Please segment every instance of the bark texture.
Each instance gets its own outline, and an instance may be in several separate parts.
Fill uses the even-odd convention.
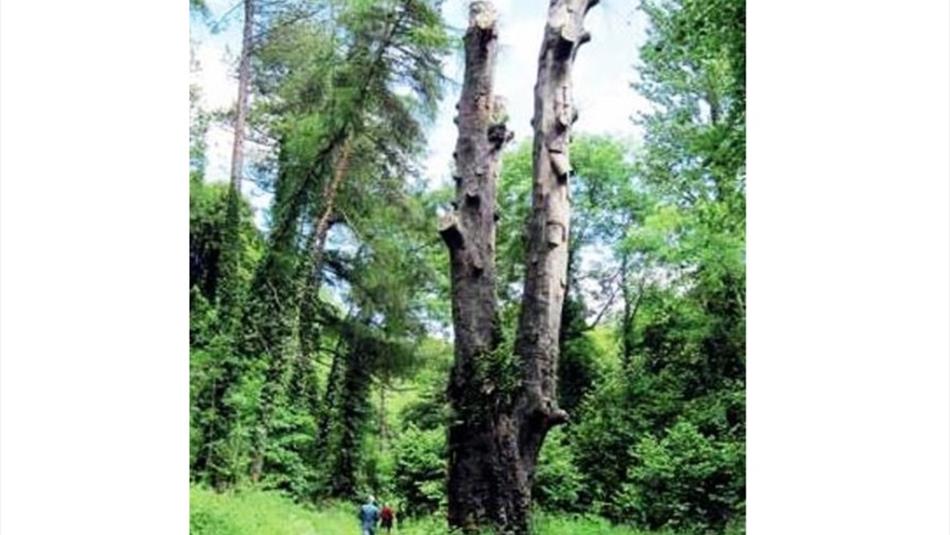
[[[567,421],[568,414],[557,406],[557,367],[562,311],[567,285],[569,253],[570,211],[569,181],[571,170],[569,151],[572,125],[579,117],[573,104],[572,87],[573,64],[579,47],[591,39],[583,27],[584,16],[598,0],[551,0],[539,57],[532,124],[534,129],[532,207],[528,222],[524,288],[514,353],[520,363],[522,386],[513,411],[518,425],[518,447],[522,472],[519,476],[525,498],[520,514],[526,517],[530,499],[531,484],[539,452],[548,430]],[[525,532],[525,524],[517,524],[517,532]]]
[[[493,93],[493,75],[498,42],[495,10],[490,2],[471,2],[469,26],[465,35],[465,70],[457,120],[459,134],[455,154],[456,197],[453,211],[442,216],[438,227],[450,253],[455,360],[447,393],[456,415],[448,430],[449,463],[448,492],[450,526],[469,528],[492,523],[508,523],[509,498],[503,490],[510,487],[508,464],[498,462],[507,453],[504,439],[498,431],[500,415],[493,405],[495,397],[480,365],[495,351],[500,340],[495,289],[496,188],[502,147],[511,137],[503,121],[492,121],[505,118],[501,101]]]
[[[490,2],[478,1],[471,3],[469,27],[465,37],[465,76],[459,105],[455,210],[440,219],[440,232],[450,251],[455,342],[455,364],[448,392],[455,414],[449,428],[449,470],[448,493],[450,525],[471,531],[491,525],[502,533],[527,534],[532,479],[540,447],[548,430],[568,418],[556,403],[558,343],[567,272],[570,204],[568,190],[570,129],[576,117],[571,100],[571,69],[578,47],[590,38],[583,28],[583,17],[596,0],[551,0],[540,54],[533,124],[535,130],[532,211],[529,223],[525,287],[514,352],[516,382],[511,387],[505,376],[504,355],[499,355],[500,336],[495,291],[495,199],[501,147],[511,138],[504,124],[505,114],[500,100],[493,95],[493,70],[497,41],[496,14]]]
[[[577,115],[572,100],[572,66],[579,46],[591,38],[583,28],[584,14],[597,2],[590,0],[552,0],[550,6],[540,54],[535,94],[533,160],[532,208],[527,230],[528,241],[524,290],[515,351],[520,358],[524,385],[524,396],[517,408],[524,412],[530,426],[522,433],[524,456],[534,459],[548,427],[565,421],[567,415],[556,407],[556,390],[558,339],[561,326],[561,311],[567,286],[568,244],[570,217],[569,177],[571,170],[569,154],[570,132]]]

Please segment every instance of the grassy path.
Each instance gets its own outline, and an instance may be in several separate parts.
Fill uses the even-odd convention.
[[[340,503],[328,504],[319,510],[301,506],[275,492],[252,491],[230,494],[219,494],[203,488],[192,487],[190,495],[191,509],[190,522],[192,535],[360,535],[354,506]],[[639,531],[624,527],[613,526],[603,519],[570,517],[559,515],[539,515],[536,521],[537,535],[675,535]],[[393,535],[448,535],[443,519],[433,516],[408,522],[393,529]]]

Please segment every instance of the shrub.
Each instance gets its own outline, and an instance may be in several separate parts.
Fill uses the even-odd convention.
[[[578,499],[582,486],[582,478],[574,463],[573,453],[566,443],[566,437],[561,428],[556,428],[548,434],[541,451],[536,469],[532,494],[539,506],[547,510],[574,511],[580,510]]]
[[[395,446],[395,491],[404,498],[403,512],[410,516],[435,512],[444,506],[446,501],[445,490],[446,467],[445,460],[445,433],[442,427],[423,431],[410,424],[401,435]]]
[[[692,423],[681,421],[672,426],[661,440],[648,435],[631,450],[632,464],[628,470],[628,479],[618,500],[623,509],[630,511],[641,524],[654,528],[670,528],[679,530],[723,532],[730,520],[742,514],[744,489],[743,478],[744,452],[741,442],[715,441],[701,434]]]

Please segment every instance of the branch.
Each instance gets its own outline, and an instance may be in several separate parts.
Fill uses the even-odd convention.
[[[590,330],[596,327],[602,319],[606,312],[613,303],[620,286],[613,286],[613,289],[607,301],[594,320],[589,326]],[[618,270],[611,278],[609,282],[612,283],[620,274],[620,270]]]

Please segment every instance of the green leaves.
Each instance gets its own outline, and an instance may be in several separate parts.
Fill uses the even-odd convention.
[[[579,495],[582,490],[583,481],[580,472],[576,469],[573,453],[568,444],[564,432],[561,427],[556,427],[548,434],[541,451],[535,473],[532,494],[538,505],[545,509],[553,511],[577,511],[582,510],[579,506]]]
[[[407,515],[431,514],[444,507],[446,499],[445,492],[445,432],[443,428],[420,430],[411,424],[402,433],[395,447],[396,468],[395,473],[395,489],[404,500],[403,509]]]
[[[680,421],[669,429],[661,440],[649,435],[640,440],[631,453],[632,463],[628,471],[629,483],[625,484],[619,501],[640,517],[642,523],[653,528],[695,529],[700,531],[708,529],[722,530],[730,517],[733,504],[742,500],[734,481],[743,479],[744,461],[744,448],[742,442],[724,441],[720,442],[703,435],[691,423]]]
[[[607,375],[584,400],[570,434],[576,462],[585,482],[580,499],[613,518],[647,526],[703,531],[740,530],[744,514],[745,262],[745,186],[744,3],[740,0],[648,0],[642,4],[652,24],[640,55],[638,90],[656,106],[640,118],[646,138],[635,153],[626,188],[606,195],[607,201],[590,203],[600,211],[617,197],[616,211],[627,214],[626,220],[606,219],[621,231],[609,234],[614,258],[620,260],[626,306],[618,337],[633,354],[629,369]],[[612,158],[597,151],[589,167]],[[588,181],[583,186],[595,195],[601,183]],[[583,207],[583,195],[575,195],[577,206]]]

